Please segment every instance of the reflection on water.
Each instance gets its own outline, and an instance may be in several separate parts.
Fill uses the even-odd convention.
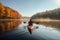
[[[57,22],[41,22],[38,24],[43,25],[47,27],[50,27],[58,29],[60,29],[60,21],[55,21]]]
[[[54,25],[52,21],[51,23],[41,23],[37,25],[37,24],[33,24],[34,30],[32,31],[32,34],[30,35],[29,31],[28,31],[27,25],[29,25],[27,23],[23,23],[21,24],[21,22],[18,21],[13,21],[13,22],[11,21],[11,22],[1,22],[0,27],[1,27],[1,31],[12,30],[13,31],[5,32],[4,34],[0,35],[0,38],[1,38],[5,40],[6,39],[6,40],[60,40],[60,31],[55,30],[54,28],[49,27],[49,25]],[[18,27],[18,29],[17,30],[12,30],[12,29],[16,29]],[[55,25],[57,25],[58,26],[58,24],[56,24],[57,22],[55,22]],[[48,27],[46,27],[47,25]],[[54,27],[54,26],[51,26]],[[3,25],[2,25],[3,24]],[[20,24],[20,25],[19,24]],[[42,25],[41,25],[42,24]],[[18,25],[19,25],[19,26]]]
[[[6,31],[9,31],[13,29],[16,29],[18,26],[19,25],[23,22],[20,21],[0,21],[0,33],[2,33]]]
[[[22,24],[22,26],[19,26],[20,28],[22,28],[22,30],[24,30],[25,31],[25,34],[21,36],[24,36],[26,38],[28,36],[28,37],[31,36],[31,37],[29,38],[29,40],[32,40],[35,39],[35,40],[60,40],[60,31],[55,30],[54,28],[47,27],[45,25],[42,25],[41,24],[40,25],[39,24],[37,25],[37,24],[34,24],[34,29],[32,33],[32,35],[29,35],[29,32],[27,33],[27,28],[25,28],[26,25]],[[23,26],[25,29],[23,29]],[[20,34],[20,33],[19,33]],[[27,35],[26,34],[27,34]],[[26,35],[26,36],[25,35]],[[23,37],[22,38],[23,38]]]

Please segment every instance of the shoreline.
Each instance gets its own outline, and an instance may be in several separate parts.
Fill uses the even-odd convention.
[[[60,20],[52,19],[32,19],[33,22],[59,22]]]

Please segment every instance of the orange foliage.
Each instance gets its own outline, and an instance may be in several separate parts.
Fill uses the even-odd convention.
[[[21,14],[20,14],[16,11],[10,8],[5,6],[1,3],[0,4],[0,19],[5,19],[3,18],[8,19],[6,18],[11,19],[18,19],[22,18]]]

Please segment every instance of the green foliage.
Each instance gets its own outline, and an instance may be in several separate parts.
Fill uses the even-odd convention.
[[[59,8],[52,10],[39,13],[36,14],[31,17],[31,19],[36,19],[36,18],[40,19],[41,18],[45,18],[56,19],[60,19],[60,8]]]

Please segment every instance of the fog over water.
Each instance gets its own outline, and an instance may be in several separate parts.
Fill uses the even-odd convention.
[[[2,34],[1,36],[0,34],[0,38],[2,38],[6,40],[11,39],[12,40],[13,39],[18,40],[22,39],[20,40],[60,40],[60,30],[58,28],[54,28],[54,26],[52,29],[51,24],[49,26],[49,23],[41,24],[43,23],[39,24],[34,24],[36,23],[33,24],[34,26],[33,25],[34,29],[32,32],[32,34],[30,34],[27,28],[27,25],[29,24],[25,23],[20,23],[20,25],[18,25],[14,26],[18,29],[13,29],[13,31],[10,27],[10,31],[6,31],[3,33]],[[60,24],[56,24],[55,22],[55,26],[58,25]],[[8,22],[7,21],[7,23],[8,23]],[[13,24],[14,24],[14,23],[13,22]],[[12,24],[11,23],[11,25],[12,25]],[[53,24],[52,23],[52,25],[53,25]],[[17,26],[18,26],[18,27],[17,28]],[[39,28],[36,28],[37,27]]]

